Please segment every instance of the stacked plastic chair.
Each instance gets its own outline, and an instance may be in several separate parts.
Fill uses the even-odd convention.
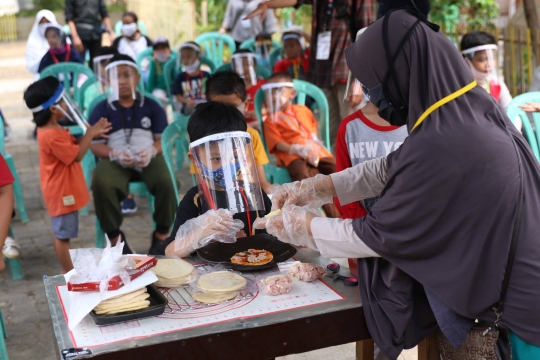
[[[507,115],[516,126],[519,118],[521,120],[523,132],[536,158],[540,161],[540,150],[539,146],[540,140],[540,112],[532,113],[532,117],[534,125],[534,130],[532,126],[527,113],[520,108],[521,105],[525,105],[527,102],[536,103],[540,103],[540,92],[529,92],[515,97],[508,106],[506,111]]]
[[[210,32],[199,35],[195,40],[198,45],[202,47],[203,51],[203,55],[209,58],[215,65],[219,67],[223,64],[224,50],[224,45],[228,46],[232,55],[236,50],[236,45],[233,38],[226,34],[221,34],[218,32]]]

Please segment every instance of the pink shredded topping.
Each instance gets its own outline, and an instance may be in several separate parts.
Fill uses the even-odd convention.
[[[292,280],[288,276],[284,275],[279,275],[281,276],[276,276],[270,277],[262,281],[264,286],[262,290],[267,294],[276,296],[275,295],[285,294],[290,293]]]
[[[290,274],[302,281],[311,282],[316,280],[326,275],[325,269],[321,266],[313,264],[305,263],[301,263],[303,264],[298,264],[290,268],[288,272]]]

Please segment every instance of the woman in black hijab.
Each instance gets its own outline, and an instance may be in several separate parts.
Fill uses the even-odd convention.
[[[318,249],[324,257],[359,257],[359,281],[365,315],[370,332],[377,345],[391,358],[396,358],[403,348],[412,348],[438,326],[455,347],[460,345],[477,318],[494,322],[495,316],[492,307],[499,301],[517,212],[521,180],[524,196],[517,234],[517,248],[504,305],[501,323],[511,330],[513,339],[540,347],[540,310],[537,305],[540,298],[540,167],[527,144],[494,100],[484,89],[475,86],[471,72],[451,42],[420,15],[398,10],[377,21],[366,30],[358,41],[346,50],[347,62],[354,76],[360,81],[379,111],[379,115],[394,125],[407,125],[410,134],[401,147],[387,157],[372,160],[338,173],[284,185],[273,197],[273,210],[282,208],[281,215],[263,220],[260,225],[283,241]],[[316,216],[313,210],[337,196],[342,204],[381,194],[368,216],[353,220],[328,219]],[[441,106],[440,99],[450,100]]]

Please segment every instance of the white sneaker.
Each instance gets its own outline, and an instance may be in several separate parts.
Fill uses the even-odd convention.
[[[10,237],[7,237],[6,239],[2,250],[2,254],[7,258],[13,259],[18,258],[19,258],[20,254],[19,252],[20,248],[18,242],[14,239]]]

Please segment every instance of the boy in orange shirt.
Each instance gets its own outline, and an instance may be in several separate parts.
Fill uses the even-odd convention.
[[[317,121],[309,108],[302,105],[293,105],[292,100],[297,95],[293,87],[291,74],[286,73],[276,73],[269,78],[267,84],[262,87],[266,94],[266,104],[268,115],[263,123],[264,135],[269,151],[275,154],[278,161],[278,165],[286,167],[293,181],[299,181],[320,174],[328,175],[335,172],[336,162],[332,154],[325,148],[317,137],[318,131]],[[328,217],[340,218],[339,212],[333,203],[322,206]]]
[[[70,101],[64,94],[64,89],[57,79],[49,76],[30,85],[24,94],[25,103],[33,113],[33,120],[38,128],[38,142],[40,154],[40,181],[45,204],[51,218],[51,222],[54,238],[53,242],[56,254],[62,268],[62,274],[70,271],[73,267],[69,252],[70,246],[69,242],[70,238],[76,238],[78,234],[78,210],[86,206],[89,200],[89,195],[80,163],[90,146],[91,141],[97,137],[101,137],[109,131],[110,125],[106,119],[102,119],[95,125],[88,128],[85,135],[77,140],[65,129],[59,124],[58,120],[69,116],[66,102]]]

